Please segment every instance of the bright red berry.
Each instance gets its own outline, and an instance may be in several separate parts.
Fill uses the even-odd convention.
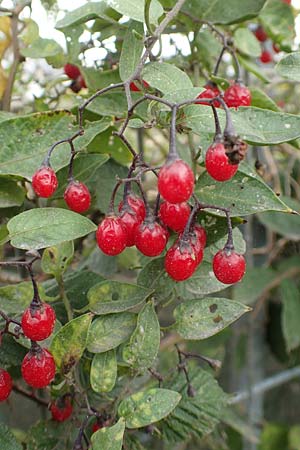
[[[41,341],[49,337],[53,331],[56,317],[54,309],[50,305],[46,303],[41,303],[40,305],[34,306],[29,306],[24,312],[21,319],[21,325],[24,333],[26,337],[32,340],[37,341]]]
[[[175,204],[167,202],[163,202],[160,206],[159,211],[159,216],[162,222],[167,226],[174,231],[179,232],[183,231],[188,220],[191,212],[189,205],[185,202]]]
[[[223,144],[218,142],[211,145],[208,149],[206,153],[205,162],[206,169],[210,176],[214,179],[218,181],[226,181],[230,179],[234,176],[238,169],[238,165],[234,165],[230,164],[227,156],[225,152],[225,148]]]
[[[202,98],[213,98],[217,96],[221,93],[217,86],[213,83],[208,82],[205,86],[206,89],[201,93],[199,94],[197,98],[201,99]],[[216,100],[213,103],[213,104],[216,108],[220,107],[220,102]],[[199,104],[207,105],[209,104],[200,101],[195,103]]]
[[[127,240],[126,241],[126,246],[129,247],[135,245],[135,234],[137,226],[142,223],[142,221],[141,217],[136,214],[130,207],[124,207],[119,216],[126,229]]]
[[[54,171],[51,167],[47,166],[43,166],[35,172],[32,178],[32,186],[36,194],[40,197],[47,198],[53,195],[58,185],[58,181],[56,175]]]
[[[189,236],[190,243],[194,249],[197,261],[197,265],[198,265],[202,262],[204,254],[203,252],[206,244],[207,237],[205,229],[198,224],[195,224],[192,230],[190,231]]]
[[[260,56],[260,61],[265,64],[272,62],[273,59],[271,53],[269,51],[265,50],[263,51],[262,52]]]
[[[127,231],[120,217],[112,216],[107,216],[99,225],[96,234],[97,243],[100,249],[106,254],[112,256],[118,255],[120,253],[125,249],[127,241]]]
[[[79,68],[75,65],[71,64],[67,63],[69,64],[65,64],[64,69],[65,74],[71,79],[74,80],[78,78],[81,74]]]
[[[130,193],[127,197],[127,202],[128,204],[135,213],[140,217],[142,221],[145,219],[146,214],[146,210],[144,202],[142,199],[134,194]],[[121,201],[118,207],[120,213],[123,207],[123,201]]]
[[[206,232],[204,228],[198,224],[195,224],[193,228],[192,232],[195,233],[199,242],[203,249],[206,246],[207,236]]]
[[[158,189],[163,198],[167,201],[171,203],[181,203],[187,201],[190,197],[193,191],[194,187],[194,175],[192,170],[188,164],[180,159],[174,160],[176,161],[167,162],[160,170],[158,178]]]
[[[27,353],[23,360],[21,367],[22,376],[26,383],[31,386],[37,388],[43,388],[49,385],[54,378],[55,374],[55,363],[52,354],[46,349],[38,347],[38,349],[33,351],[31,350]]]
[[[12,379],[9,373],[5,370],[1,368],[0,369],[0,402],[5,401],[9,396],[11,392],[12,388]]]
[[[251,104],[251,94],[248,88],[245,86],[239,83],[236,82],[227,88],[224,94],[224,100],[228,107],[233,107],[237,108],[241,106],[250,106]]]
[[[216,277],[219,281],[225,284],[231,284],[236,283],[241,280],[244,275],[246,269],[246,265],[244,257],[233,250],[225,248],[217,252],[213,259],[213,270]]]
[[[177,281],[182,281],[187,279],[191,277],[195,271],[198,264],[196,255],[194,250],[190,243],[181,243],[179,239],[167,252],[165,260],[165,269],[168,274],[172,278]]]
[[[59,422],[63,422],[69,418],[72,415],[73,409],[70,398],[69,397],[61,398],[57,399],[56,401],[51,403],[50,408],[51,415],[53,420]]]
[[[71,181],[68,185],[64,193],[64,199],[70,209],[73,211],[80,213],[84,212],[89,209],[91,202],[91,195],[88,188],[84,183],[76,181]]]
[[[159,223],[152,221],[145,221],[139,225],[136,229],[135,240],[135,244],[139,251],[145,255],[151,257],[157,256],[162,253],[166,246],[168,238],[166,231]]]
[[[268,39],[268,35],[267,34],[263,28],[262,26],[258,26],[254,33],[258,41],[263,42],[264,42]]]
[[[130,90],[134,92],[139,92],[140,90],[140,88],[133,82],[131,82],[130,85]],[[150,87],[148,83],[146,81],[142,80],[142,85],[143,83],[144,88],[146,88],[146,89]]]

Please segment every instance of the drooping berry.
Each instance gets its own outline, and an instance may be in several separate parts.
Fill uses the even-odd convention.
[[[160,170],[158,178],[158,189],[163,198],[167,201],[171,203],[180,203],[184,202],[188,200],[192,194],[194,187],[194,175],[192,170],[188,164],[180,159],[178,159],[173,161],[167,162]]]
[[[5,401],[9,396],[11,392],[12,388],[12,379],[9,373],[5,370],[1,368],[0,369],[0,402]]]
[[[50,305],[46,303],[42,303],[36,306],[29,306],[24,312],[21,319],[21,325],[24,333],[26,337],[32,340],[37,341],[41,341],[49,337],[53,331],[56,317],[54,309]]]
[[[241,280],[244,275],[246,269],[246,265],[244,257],[233,250],[225,248],[217,252],[213,259],[213,270],[216,277],[219,281],[225,284],[231,284],[236,283]]]
[[[139,92],[140,90],[140,88],[133,82],[131,82],[130,85],[130,90],[133,92]],[[146,89],[150,87],[148,83],[144,80],[142,80],[142,85],[143,83],[144,88],[146,88]]]
[[[265,64],[267,64],[271,62],[272,62],[273,59],[271,53],[269,51],[265,50],[263,51],[262,52],[260,56],[260,61]]]
[[[46,349],[39,347],[34,350],[30,350],[25,356],[21,366],[21,370],[23,378],[27,384],[33,387],[38,388],[43,388],[49,385],[54,378],[55,374],[55,363],[52,354]]]
[[[158,223],[153,220],[146,220],[146,221],[142,223],[136,228],[135,239],[135,244],[139,251],[145,255],[151,257],[157,256],[161,254],[165,248],[167,243],[168,237],[165,229]]]
[[[127,240],[126,241],[126,246],[129,247],[135,245],[135,234],[137,226],[142,223],[142,221],[141,217],[134,212],[130,207],[123,207],[123,210],[121,211],[119,216],[126,229]]]
[[[196,255],[194,250],[190,243],[181,243],[179,240],[174,243],[172,247],[167,251],[165,261],[165,269],[169,276],[176,281],[182,281],[187,279],[191,277],[195,271],[198,264]]]
[[[81,73],[78,67],[75,65],[68,63],[66,65],[65,63],[64,70],[65,74],[71,79],[74,80],[78,78],[81,74]]]
[[[245,86],[237,82],[236,82],[227,88],[224,94],[224,100],[228,107],[233,107],[237,108],[241,106],[250,106],[251,104],[251,94],[248,88]]]
[[[50,410],[52,417],[53,420],[59,422],[63,422],[69,418],[72,414],[73,410],[73,406],[72,406],[70,397],[68,396],[66,397],[57,399],[55,402],[51,402],[50,406]]]
[[[267,34],[262,26],[258,26],[254,33],[258,41],[263,42],[264,42],[268,39],[268,35]]]
[[[125,249],[127,241],[127,232],[125,227],[122,221],[119,217],[113,216],[107,216],[99,225],[96,233],[96,237],[97,243],[100,249],[106,254],[112,256],[118,255],[120,253]]]
[[[58,185],[58,181],[56,175],[54,171],[51,167],[47,166],[43,166],[35,172],[32,178],[32,186],[36,194],[40,197],[47,198],[53,195]]]
[[[141,198],[132,193],[130,193],[127,197],[127,202],[128,204],[135,213],[140,217],[142,221],[145,219],[146,214],[146,210],[144,202]],[[121,212],[123,205],[123,201],[121,201],[118,207],[119,212]]]
[[[216,84],[210,82],[205,85],[205,90],[201,93],[199,94],[197,98],[201,99],[202,98],[213,98],[217,96],[221,93]],[[216,99],[213,103],[213,105],[217,108],[221,107],[220,106],[220,102],[217,100]],[[195,102],[198,104],[208,105],[207,103],[199,101]]]
[[[216,142],[209,147],[206,153],[205,162],[205,166],[207,171],[212,178],[218,181],[226,181],[230,179],[234,176],[238,169],[238,165],[234,165],[230,164],[227,156],[225,152],[225,148],[223,144],[219,142]]]
[[[159,216],[162,222],[167,226],[174,231],[179,232],[183,231],[188,220],[191,212],[189,205],[185,202],[174,204],[168,202],[164,202],[160,204],[159,212]]]
[[[91,195],[87,187],[84,183],[77,181],[70,181],[64,193],[64,199],[66,203],[71,210],[76,212],[81,213],[89,209],[91,202]]]

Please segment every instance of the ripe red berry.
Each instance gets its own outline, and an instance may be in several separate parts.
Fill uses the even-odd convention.
[[[67,398],[62,398],[58,399],[54,402],[52,402],[50,406],[50,410],[52,417],[53,420],[59,422],[63,422],[69,418],[72,415],[73,409],[70,398],[66,397]]]
[[[120,253],[125,249],[127,241],[127,232],[125,227],[122,221],[119,217],[113,216],[107,216],[99,225],[96,234],[97,243],[100,249],[106,254],[112,256],[118,255]]]
[[[277,43],[273,42],[272,46],[273,50],[275,53],[279,53],[281,51],[280,47]]]
[[[196,234],[197,239],[202,247],[203,248],[205,248],[207,239],[207,235],[205,229],[201,226],[199,224],[195,224],[193,228],[192,232]]]
[[[167,252],[165,260],[165,269],[168,274],[172,278],[177,281],[182,281],[187,279],[191,277],[195,271],[198,264],[196,255],[194,250],[192,246],[188,243],[181,243],[180,240],[175,242],[175,243]]]
[[[49,385],[54,378],[55,374],[55,363],[52,354],[46,349],[39,347],[38,349],[33,351],[31,350],[26,354],[24,358],[21,366],[21,370],[23,378],[27,384],[33,387],[38,388],[43,388]]]
[[[183,231],[188,220],[191,212],[189,205],[185,202],[174,204],[168,202],[164,202],[160,204],[159,212],[159,216],[162,222],[167,226],[174,231],[179,232]]]
[[[194,187],[194,175],[192,170],[188,164],[180,159],[174,160],[176,161],[167,162],[160,170],[158,178],[158,189],[163,198],[167,201],[171,203],[181,203],[187,201],[190,197],[193,191]]]
[[[159,223],[152,221],[145,221],[139,225],[136,229],[135,240],[135,244],[139,251],[145,255],[151,257],[157,256],[162,253],[166,246],[168,238],[166,231]]]
[[[86,185],[83,183],[76,181],[71,181],[68,185],[64,193],[64,199],[70,209],[73,211],[80,213],[84,212],[89,209],[91,202],[91,195]]]
[[[263,28],[262,26],[258,26],[254,33],[258,41],[263,42],[264,42],[268,39],[268,35],[267,34]]]
[[[130,207],[124,207],[119,216],[122,221],[122,222],[126,229],[127,240],[126,241],[126,246],[129,247],[135,245],[135,234],[137,226],[141,223],[142,223],[142,221],[141,217],[136,214]]]
[[[35,306],[29,306],[24,312],[21,319],[21,325],[24,333],[26,337],[32,340],[37,341],[41,341],[49,337],[53,331],[56,317],[54,309],[50,305],[46,303],[41,303],[41,305]]]
[[[12,379],[9,373],[5,370],[1,368],[0,369],[0,402],[5,401],[9,396],[11,392],[12,388]]]
[[[58,185],[58,181],[56,175],[54,171],[51,167],[47,166],[43,166],[35,172],[32,178],[32,186],[36,194],[40,197],[47,198],[53,195]]]
[[[92,433],[94,433],[99,430],[103,428],[103,426],[102,426],[97,422],[95,422],[92,427]]]
[[[127,202],[128,204],[131,208],[141,219],[142,222],[145,218],[146,214],[146,210],[144,202],[141,198],[132,193],[127,196]],[[119,212],[122,210],[123,206],[123,201],[121,201],[118,207]]]
[[[246,265],[244,257],[233,250],[225,248],[217,252],[213,259],[213,270],[216,277],[219,281],[225,284],[231,284],[236,283],[241,280],[244,275],[246,269]]]
[[[237,108],[241,106],[250,106],[251,104],[251,94],[248,88],[245,86],[239,83],[236,82],[227,88],[224,94],[224,100],[228,107],[233,107]]]
[[[230,179],[234,176],[238,169],[238,165],[234,165],[230,164],[227,156],[225,152],[225,146],[221,143],[218,142],[211,145],[208,149],[206,153],[205,162],[206,169],[210,176],[214,179],[218,181],[226,181]]]
[[[130,85],[130,90],[134,92],[139,92],[140,90],[140,88],[133,82],[131,82]],[[150,87],[149,85],[146,81],[142,80],[142,85],[143,83],[144,88],[148,88]]]
[[[271,53],[269,51],[265,50],[263,51],[262,52],[260,56],[260,61],[265,64],[272,62],[273,59]]]
[[[201,99],[202,98],[213,98],[217,96],[221,93],[217,86],[213,83],[207,83],[205,86],[206,89],[201,93],[199,94],[197,98]],[[213,104],[216,108],[220,107],[220,102],[216,100],[213,103]],[[199,104],[207,105],[209,104],[199,101],[195,103]]]
[[[64,69],[65,74],[71,79],[74,80],[78,78],[81,74],[79,68],[75,65],[71,64],[67,63],[69,64],[65,64]]]

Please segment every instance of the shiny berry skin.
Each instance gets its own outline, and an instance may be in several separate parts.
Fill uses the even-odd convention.
[[[133,82],[131,82],[130,85],[130,90],[133,92],[140,92],[140,88]],[[150,87],[148,83],[146,81],[142,80],[142,85],[143,83],[144,88],[148,88]]]
[[[209,83],[204,87],[206,88],[203,92],[199,94],[197,98],[201,99],[202,98],[213,98],[217,96],[221,93],[217,86],[213,83]],[[216,108],[220,107],[220,102],[216,100],[213,103],[213,104]],[[195,103],[198,104],[208,105],[209,104],[200,101]]]
[[[191,277],[195,271],[198,265],[196,256],[193,247],[188,244],[182,246],[178,240],[171,248],[167,251],[165,259],[165,269],[169,276],[176,281],[182,281],[187,279]]]
[[[198,224],[195,224],[193,228],[193,232],[195,233],[197,238],[199,242],[203,249],[206,246],[207,236],[205,229]]]
[[[5,370],[1,368],[0,369],[0,402],[5,401],[9,396],[11,392],[12,388],[12,379],[9,373]]]
[[[78,78],[81,74],[79,68],[75,65],[71,64],[67,63],[69,64],[65,64],[64,69],[65,74],[71,79],[74,80]]]
[[[192,170],[188,164],[180,159],[179,159],[166,163],[160,170],[158,178],[158,189],[163,198],[167,201],[171,203],[180,203],[184,202],[188,200],[192,194],[194,187],[194,175]]]
[[[189,205],[185,202],[174,204],[168,202],[164,202],[160,204],[159,213],[159,217],[162,222],[167,226],[174,231],[179,232],[183,231],[188,220],[191,212]]]
[[[127,237],[126,242],[126,246],[129,247],[135,245],[135,234],[137,226],[142,223],[142,220],[140,216],[139,216],[129,207],[122,210],[119,216],[122,221],[122,222],[126,229],[126,233]]]
[[[261,25],[255,31],[254,33],[258,41],[263,42],[264,42],[268,39],[268,35],[267,34]]]
[[[49,337],[53,331],[55,323],[56,317],[54,309],[50,305],[46,303],[41,303],[41,305],[36,307],[28,307],[24,312],[21,319],[21,325],[24,333],[26,337],[32,340],[37,341],[41,341]]]
[[[59,399],[54,402],[51,403],[50,408],[49,407],[52,417],[53,420],[59,422],[63,422],[69,418],[72,415],[73,409],[70,398],[69,397],[64,399]]]
[[[136,229],[135,240],[135,244],[137,248],[140,252],[146,256],[152,257],[160,255],[162,253],[166,246],[168,238],[166,231],[161,225],[156,222],[142,222]]]
[[[205,162],[205,166],[207,171],[212,178],[218,181],[226,181],[230,179],[234,176],[238,169],[238,165],[234,165],[230,164],[227,156],[225,152],[225,146],[221,143],[213,143],[208,149],[206,153]]]
[[[46,349],[39,348],[37,351],[30,351],[26,354],[24,358],[21,366],[21,370],[23,378],[27,384],[33,387],[38,388],[43,388],[49,385],[55,376],[55,363],[52,354]]]
[[[51,197],[57,188],[58,182],[56,175],[53,169],[47,166],[43,166],[35,172],[32,178],[32,186],[36,194],[40,197],[46,198]]]
[[[91,202],[91,195],[86,185],[83,183],[76,181],[71,181],[68,185],[64,193],[64,199],[69,208],[73,211],[80,213],[87,211],[89,209]]]
[[[245,274],[246,266],[245,260],[243,256],[237,253],[233,250],[228,250],[225,248],[217,252],[213,259],[213,270],[216,277],[219,281],[225,284],[231,284],[239,282]]]
[[[141,219],[142,222],[145,218],[146,214],[146,210],[144,202],[141,198],[131,193],[127,197],[127,202],[130,207]],[[120,213],[123,207],[123,201],[121,201],[118,207]]]
[[[248,88],[245,86],[241,84],[236,82],[226,89],[225,93],[224,94],[224,100],[228,107],[233,107],[237,108],[241,106],[250,106],[251,104],[251,94]]]
[[[122,221],[119,217],[113,216],[107,216],[99,225],[96,233],[96,237],[97,243],[100,249],[106,254],[110,256],[114,256],[119,254],[125,249],[127,241],[127,232],[125,227]]]
[[[260,61],[265,64],[267,64],[271,62],[272,62],[273,59],[271,53],[269,51],[265,50],[263,51],[262,52],[260,56]]]

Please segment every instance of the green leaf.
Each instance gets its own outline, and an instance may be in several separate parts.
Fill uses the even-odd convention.
[[[10,316],[15,315],[20,315],[23,310],[28,307],[33,297],[33,290],[31,282],[22,282],[17,284],[5,286],[0,286],[0,309]],[[45,299],[45,296],[43,287],[39,285],[39,292],[42,299]]]
[[[294,14],[292,8],[284,2],[280,0],[268,0],[260,15],[260,20],[269,37],[274,40],[274,41],[287,46],[287,50],[289,50],[293,44],[295,35],[295,31]]]
[[[111,314],[99,317],[92,322],[89,332],[87,346],[88,350],[93,353],[102,353],[115,348],[128,339],[134,330],[136,325],[136,315],[127,312],[116,314]]]
[[[252,32],[247,28],[238,28],[234,33],[234,41],[238,49],[239,50],[244,54],[251,57],[259,57],[261,53],[261,48],[260,44]]]
[[[293,450],[300,450],[300,425],[295,425],[290,428],[288,438],[289,444],[289,448],[291,448]]]
[[[280,289],[282,302],[283,306],[282,317],[282,329],[288,352],[300,346],[300,330],[299,326],[300,306],[300,292],[296,284],[293,280],[284,280],[281,284]]]
[[[131,337],[129,342],[123,349],[123,357],[124,361],[134,368],[143,371],[152,366],[157,356],[160,343],[160,326],[157,315],[155,311],[153,302],[148,302],[140,312],[137,319],[137,326]]]
[[[146,289],[141,286],[106,280],[97,284],[90,289],[88,293],[89,308],[93,312],[100,315],[104,314],[115,313],[126,311],[142,304],[152,292],[150,289]]]
[[[96,230],[96,225],[87,218],[72,211],[56,208],[41,208],[26,211],[12,218],[7,225],[9,232],[9,237],[13,246],[17,248],[26,249],[39,249],[52,246],[84,236]]]
[[[97,176],[96,185],[96,206],[103,212],[107,212],[112,191],[115,185],[116,175],[120,178],[126,178],[128,170],[124,167],[112,160],[110,160],[105,164],[99,168]],[[122,199],[122,189],[119,189],[116,197],[115,204],[117,205]]]
[[[111,427],[107,427],[103,428],[92,434],[91,440],[92,446],[92,450],[122,450],[123,439],[125,428],[125,422],[123,418],[120,418],[116,424]]]
[[[0,424],[0,440],[1,448],[7,450],[22,450],[23,446],[19,443],[18,443],[16,439],[10,430],[5,424],[1,423]]]
[[[24,57],[35,58],[45,58],[54,56],[58,54],[63,53],[63,49],[55,40],[51,39],[46,39],[38,38],[31,43],[29,47],[22,48],[21,53]]]
[[[140,428],[149,425],[162,419],[168,415],[177,406],[182,396],[177,392],[167,389],[152,388],[145,391],[140,391],[123,400],[120,404],[118,410],[119,415],[125,418],[127,428]]]
[[[291,240],[297,241],[300,240],[300,216],[295,214],[296,215],[287,215],[282,213],[276,212],[266,212],[258,216],[261,223],[262,223],[269,229],[281,235],[286,237]],[[299,202],[295,200],[288,197],[282,197],[282,200],[291,208],[299,213],[300,213],[300,206]]]
[[[3,369],[9,370],[15,367],[19,369],[21,365],[27,351],[26,349],[16,342],[12,336],[6,334],[2,338],[2,342],[0,348],[0,364]]]
[[[184,89],[193,88],[192,82],[186,73],[181,70],[174,65],[166,63],[155,62],[151,62],[144,67],[142,74],[142,78],[150,84],[154,88],[158,89],[164,93],[167,93]]]
[[[253,61],[248,58],[240,56],[242,55],[237,55],[241,66],[265,83],[269,83],[270,79],[266,77],[266,74],[260,69],[256,63],[252,62]]]
[[[240,303],[228,299],[208,297],[208,298],[189,300],[177,306],[174,311],[174,316],[176,321],[172,328],[176,330],[183,338],[192,340],[205,339],[216,334],[228,326],[239,318],[245,313],[251,310],[250,308]]]
[[[90,376],[90,380],[91,386],[94,391],[99,393],[104,392],[110,392],[113,388],[115,384],[117,375],[117,363],[115,350],[114,349],[104,353],[99,353],[94,355],[91,367]]]
[[[140,0],[136,1],[137,0],[105,0],[106,4],[117,11],[121,14],[130,17],[130,18],[140,22],[144,22],[144,0]],[[164,13],[163,9],[158,0],[152,0],[150,8],[150,23],[157,24],[159,17]]]
[[[300,81],[300,52],[294,52],[283,57],[279,62],[275,68],[278,73],[282,76],[286,78],[291,80]]]
[[[143,37],[144,31],[142,24],[138,22],[132,21],[129,26],[124,39],[119,63],[119,68],[120,76],[123,81],[127,80],[134,72],[140,60],[144,46],[143,39],[139,39],[134,32],[135,31]]]
[[[25,192],[23,188],[17,184],[17,182],[10,178],[0,176],[0,208],[7,208],[16,206],[20,206],[24,201],[25,197]]]
[[[138,279],[138,284],[143,286],[149,289],[155,289],[153,297],[160,300],[165,300],[169,298],[176,285],[176,284],[167,274],[164,269],[164,258],[156,258],[149,261],[143,268],[139,274]]]
[[[235,285],[233,289],[234,294],[233,295],[234,300],[250,305],[254,304],[258,298],[264,291],[267,287],[278,275],[274,270],[270,268],[258,267],[249,267],[246,272],[241,282]]]
[[[44,420],[38,422],[31,427],[28,431],[26,446],[26,450],[64,450],[68,448],[68,444],[72,435],[72,421],[68,421],[63,423],[59,423],[52,420]],[[76,436],[74,435],[74,441]]]
[[[78,8],[73,10],[66,13],[63,19],[57,22],[55,28],[59,29],[63,29],[67,27],[74,27],[78,25],[94,19],[101,18],[111,23],[115,23],[117,22],[107,15],[108,9],[107,5],[102,1],[97,1],[99,2],[94,2],[86,4]]]
[[[62,327],[58,333],[54,337],[51,344],[50,349],[55,361],[57,369],[64,374],[68,373],[79,360],[81,357],[86,347],[87,337],[92,318],[92,314],[88,313],[72,320]]]
[[[251,94],[251,106],[274,111],[280,112],[280,108],[277,105],[273,100],[273,99],[268,96],[265,92],[260,89],[256,87],[252,87],[250,88]]]
[[[52,274],[56,279],[63,274],[71,263],[74,253],[74,246],[73,241],[68,241],[59,245],[59,246],[47,248],[43,253],[42,259],[41,263],[43,272],[48,274]]]
[[[97,69],[90,67],[82,67],[80,70],[84,77],[86,83],[89,89],[96,91],[106,87],[111,84],[118,84],[121,80],[119,74],[119,69],[107,70],[103,70]],[[103,118],[102,120],[107,120],[107,118]]]

